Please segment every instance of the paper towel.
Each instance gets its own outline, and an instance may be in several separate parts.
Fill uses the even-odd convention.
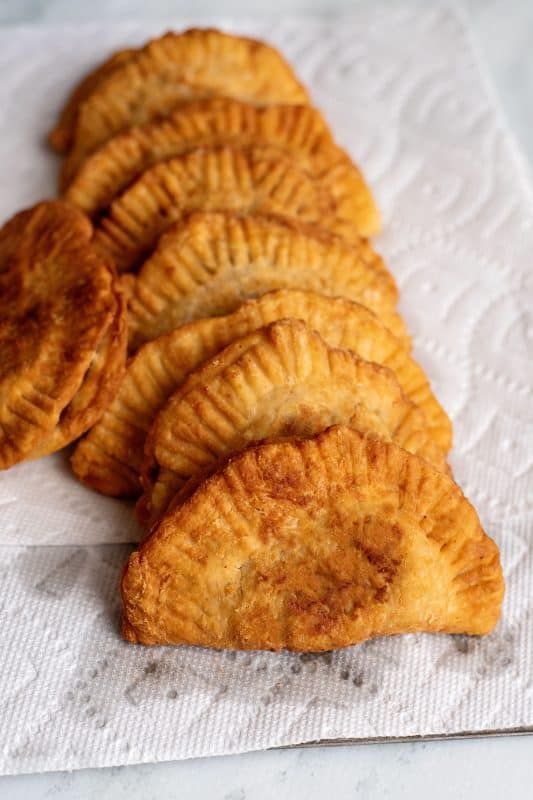
[[[217,652],[204,649],[131,647],[120,641],[118,579],[137,532],[129,505],[86,491],[68,472],[68,454],[59,454],[0,474],[0,567],[3,590],[0,604],[0,771],[7,773],[119,764],[235,752],[320,739],[403,737],[532,728],[533,724],[533,483],[533,352],[533,202],[517,152],[475,58],[463,24],[449,8],[397,6],[367,8],[337,21],[256,22],[212,20],[228,29],[265,38],[282,48],[309,86],[340,141],[362,165],[383,210],[384,232],[376,241],[401,288],[401,309],[414,336],[415,351],[455,424],[454,474],[479,510],[484,525],[501,547],[507,585],[503,617],[495,633],[483,639],[420,635],[373,641],[358,647],[319,656]],[[0,158],[3,180],[0,195],[0,219],[53,192],[57,165],[43,141],[70,86],[113,48],[139,42],[169,27],[180,28],[195,21],[175,20],[156,25],[11,28],[0,31]]]

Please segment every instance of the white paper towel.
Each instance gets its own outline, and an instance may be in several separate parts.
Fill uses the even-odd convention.
[[[319,656],[223,653],[202,649],[132,647],[120,641],[118,581],[121,567],[138,533],[128,506],[85,490],[71,477],[65,453],[0,473],[0,568],[3,591],[0,602],[0,770],[6,773],[109,765],[242,751],[319,739],[394,737],[533,727],[533,498],[532,494],[533,448],[532,364],[533,338],[533,202],[518,156],[476,62],[463,25],[449,8],[366,7],[349,18],[330,22],[222,22],[227,29],[264,37],[281,47],[311,88],[316,103],[324,110],[338,138],[364,168],[383,210],[384,232],[376,242],[401,285],[401,308],[414,335],[416,353],[455,423],[454,472],[502,550],[507,587],[503,618],[495,633],[480,641],[463,637],[410,635]],[[174,20],[158,26],[14,28],[0,32],[1,219],[53,191],[57,164],[42,143],[66,92],[77,79],[111,49],[138,42],[168,27],[180,28],[192,21]]]

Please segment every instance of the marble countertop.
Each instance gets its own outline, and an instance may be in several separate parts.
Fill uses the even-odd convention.
[[[331,797],[335,800],[380,800],[387,797],[396,800],[417,800],[431,795],[431,800],[500,800],[504,796],[515,800],[526,797],[533,778],[532,740],[529,736],[452,741],[337,746],[271,751],[234,756],[105,769],[0,778],[0,797],[4,800],[156,800],[230,800],[298,800]]]
[[[272,751],[237,756],[108,769],[0,778],[0,797],[7,800],[57,798],[68,800],[76,798],[183,799],[200,797],[226,800],[319,797],[333,791],[336,800],[347,798],[413,798],[426,796],[429,786],[433,800],[452,797],[489,800],[506,795],[513,798],[526,796],[526,787],[533,782],[532,738],[510,736],[488,739],[351,745]],[[533,62],[530,45],[533,40],[533,3],[529,0],[463,0],[459,4],[465,10],[512,129],[528,162],[533,166]],[[113,20],[191,15],[191,4],[177,0],[93,0],[89,3],[69,0],[0,0],[0,24],[46,23],[107,18]],[[353,6],[353,0],[255,0],[253,7],[245,0],[195,0],[194,11],[196,15],[254,13],[259,15],[347,13]]]

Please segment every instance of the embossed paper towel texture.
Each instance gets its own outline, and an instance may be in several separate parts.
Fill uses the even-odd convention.
[[[454,473],[479,509],[484,524],[500,545],[508,586],[503,618],[495,633],[483,640],[421,635],[378,641],[322,657],[222,653],[198,649],[135,648],[120,641],[118,577],[136,532],[128,506],[92,493],[75,483],[62,455],[18,467],[0,476],[0,507],[2,592],[0,713],[1,769],[6,772],[84,767],[241,751],[323,738],[408,736],[533,726],[532,515],[533,414],[532,389],[533,204],[514,149],[477,67],[461,23],[448,9],[364,9],[341,23],[226,24],[228,28],[264,37],[281,46],[311,88],[341,141],[363,165],[383,210],[384,232],[377,241],[401,286],[402,310],[414,335],[415,350],[455,423]],[[82,73],[112,48],[141,40],[165,27],[9,30],[0,33],[1,107],[0,161],[3,175],[0,209],[2,217],[52,191],[57,166],[41,142],[66,91]]]

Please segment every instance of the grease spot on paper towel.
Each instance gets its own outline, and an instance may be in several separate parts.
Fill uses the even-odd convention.
[[[156,661],[152,661],[143,668],[142,674],[133,681],[124,691],[124,695],[128,702],[135,706],[139,705],[145,692],[144,685],[147,682],[153,683],[156,679],[158,665]]]
[[[284,690],[288,688],[291,684],[291,679],[287,677],[280,680],[273,685],[266,694],[261,697],[261,700],[264,705],[267,706],[274,702],[282,697]]]
[[[45,575],[35,586],[37,590],[51,597],[62,599],[71,591],[76,584],[79,574],[87,558],[87,551],[83,548],[77,548],[65,558],[64,558]],[[62,555],[60,550],[57,555]]]
[[[464,654],[468,654],[470,651],[471,638],[465,635],[458,635],[453,637],[453,641],[455,649],[460,653]]]
[[[322,663],[328,666],[332,664],[333,653],[329,651],[321,653],[303,653],[299,655],[300,661],[305,664],[316,663]]]
[[[508,629],[498,630],[483,639],[476,637],[464,635],[450,635],[452,646],[443,653],[436,664],[437,667],[455,668],[459,671],[469,670],[475,672],[479,678],[487,677],[509,668],[515,661],[515,651],[517,646],[516,637],[512,630]]]

